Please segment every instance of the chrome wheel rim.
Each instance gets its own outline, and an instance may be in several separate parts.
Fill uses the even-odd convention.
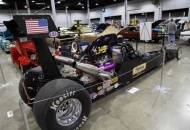
[[[81,102],[77,99],[73,98],[71,98],[66,100],[62,103],[61,103],[56,112],[56,119],[58,123],[62,126],[69,126],[76,122],[79,118],[82,112],[82,106]]]

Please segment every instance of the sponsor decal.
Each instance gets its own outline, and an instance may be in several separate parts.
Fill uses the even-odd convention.
[[[111,84],[111,80],[108,80],[103,82],[103,87],[104,89],[109,87]]]
[[[99,96],[100,96],[105,94],[105,90],[104,89],[100,90],[97,94]]]
[[[94,93],[90,94],[91,99],[96,99],[98,95],[96,94],[98,93],[92,92]]]
[[[99,86],[97,89],[98,91],[104,88],[102,87],[104,86]]]
[[[116,78],[111,79],[111,84],[117,83],[119,81],[118,78],[119,77],[114,77]]]
[[[62,101],[63,103],[63,100],[72,96],[74,96],[76,91],[72,91],[70,92],[66,91],[66,93],[61,96],[55,101],[54,101],[50,107],[50,109],[54,110],[55,112],[61,103]]]
[[[77,127],[73,130],[78,130],[84,125],[87,120],[87,118],[88,117],[84,116],[81,123],[77,126],[79,127]]]
[[[60,36],[59,35],[59,33],[55,31],[53,31],[49,33],[49,36],[53,38]]]
[[[145,63],[143,64],[142,64],[134,68],[133,69],[133,75],[136,75],[142,72],[146,69],[146,65],[148,64]]]
[[[106,53],[108,49],[108,46],[106,44],[105,46],[99,47],[95,46],[92,50],[93,51],[95,55],[102,54]]]
[[[114,86],[109,86],[111,87],[106,88],[106,92],[109,92],[114,89]]]

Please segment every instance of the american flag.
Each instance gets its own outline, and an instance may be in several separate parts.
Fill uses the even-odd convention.
[[[45,19],[40,19],[36,20],[25,20],[27,32],[27,34],[35,34],[48,33],[49,32],[48,25],[48,21]]]

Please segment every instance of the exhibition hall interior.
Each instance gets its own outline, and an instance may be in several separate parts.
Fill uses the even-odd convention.
[[[190,130],[190,30],[190,0],[0,0],[0,130]]]

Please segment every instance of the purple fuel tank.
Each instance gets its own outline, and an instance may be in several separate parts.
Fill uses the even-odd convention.
[[[98,66],[101,70],[108,71],[115,69],[116,65],[116,63],[112,61],[110,62],[108,62],[102,65]]]

